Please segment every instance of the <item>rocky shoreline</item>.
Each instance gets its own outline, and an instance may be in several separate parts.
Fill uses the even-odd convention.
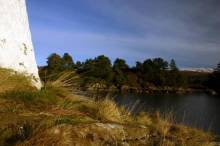
[[[89,85],[91,86],[83,87],[79,87],[78,89],[84,92],[86,91],[91,92],[113,92],[130,93],[136,93],[153,94],[157,93],[164,94],[179,94],[196,93],[206,93],[212,95],[218,95],[218,93],[211,89],[205,88],[186,88],[178,87],[180,88],[168,87],[150,87],[146,88],[136,87],[123,86],[120,88],[116,88],[115,86],[111,86],[109,87],[105,86]]]

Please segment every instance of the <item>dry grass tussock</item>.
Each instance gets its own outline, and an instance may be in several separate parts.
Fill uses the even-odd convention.
[[[20,73],[17,73],[13,71],[8,69],[4,69],[0,68],[0,93],[7,91],[18,90],[30,90],[35,88],[31,85],[31,82],[30,78],[27,77]]]
[[[57,93],[64,97],[72,96],[73,90],[74,92],[74,88],[80,81],[80,77],[74,72],[64,72],[59,75],[59,76],[56,80],[50,81],[50,80],[46,82],[44,88],[46,89],[50,88],[49,89],[53,88]]]
[[[116,103],[111,100],[107,98],[106,99],[98,101],[97,102],[97,111],[96,115],[99,120],[106,121],[118,122],[122,122],[123,118],[122,120],[122,115],[119,108],[118,107]]]

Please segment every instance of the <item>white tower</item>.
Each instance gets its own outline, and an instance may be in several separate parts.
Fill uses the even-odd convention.
[[[26,1],[24,0],[0,0],[0,67],[5,68],[13,69],[14,70],[21,73],[25,73],[27,76],[31,76],[34,87],[35,85],[38,89],[41,87],[41,83],[39,78],[37,65],[36,62],[31,37],[26,7]]]

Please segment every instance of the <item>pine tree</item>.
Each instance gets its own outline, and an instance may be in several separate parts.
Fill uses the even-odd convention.
[[[217,66],[217,68],[215,70],[216,73],[220,73],[220,62]]]
[[[127,81],[126,73],[125,73],[127,69],[128,71],[129,66],[127,65],[125,60],[117,58],[114,62],[113,68],[114,74],[114,81],[115,85],[119,88],[121,88],[121,86],[125,84]]]
[[[72,57],[67,53],[64,54],[62,60],[63,58],[63,66],[65,70],[73,70],[74,68],[74,63]]]
[[[51,54],[47,59],[49,60],[47,61],[48,67],[48,72],[49,74],[54,73],[58,73],[62,71],[63,71],[63,60],[60,55],[59,55],[55,53]]]
[[[216,92],[220,93],[220,63],[219,63],[214,71],[214,73],[213,73],[209,82],[211,82],[209,84],[211,85],[208,85],[216,91]]]
[[[178,69],[176,65],[176,63],[174,59],[171,59],[171,61],[169,65],[171,71],[178,71]]]

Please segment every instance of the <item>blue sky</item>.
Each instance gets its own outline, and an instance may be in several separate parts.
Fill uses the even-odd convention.
[[[37,61],[39,65],[44,65],[49,54],[55,52],[61,54],[68,52],[73,56],[74,60],[78,60],[82,61],[88,58],[92,58],[102,54],[109,56],[113,60],[118,57],[123,58],[131,65],[134,65],[136,61],[142,61],[147,58],[162,57],[168,60],[174,58],[180,67],[214,67],[220,60],[220,0],[186,0],[182,1],[178,0],[29,0],[27,1],[31,32],[36,54]]]

